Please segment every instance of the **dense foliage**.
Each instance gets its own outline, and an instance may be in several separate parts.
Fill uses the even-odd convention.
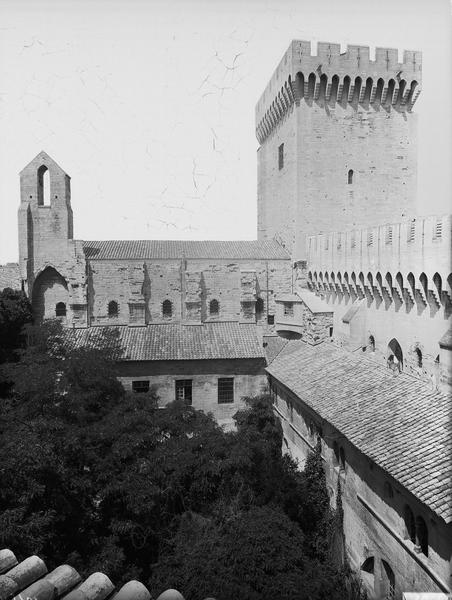
[[[108,336],[94,349],[72,349],[57,324],[49,324],[29,336],[31,343],[22,353],[20,361],[3,367],[3,375],[14,384],[2,402],[0,425],[0,547],[12,547],[19,555],[40,554],[51,567],[66,561],[84,573],[101,569],[117,582],[138,577],[156,591],[178,586],[188,600],[214,595],[218,600],[247,599],[343,599],[355,597],[343,568],[335,558],[333,538],[338,521],[329,509],[319,445],[301,473],[291,459],[281,453],[282,433],[268,397],[248,398],[248,409],[236,414],[237,431],[226,433],[207,415],[179,402],[158,410],[155,393],[127,395],[115,374],[115,340]]]
[[[13,290],[9,288],[5,288],[0,293],[0,363],[17,359],[17,350],[24,345],[23,327],[32,321],[32,315],[30,303],[23,292]]]

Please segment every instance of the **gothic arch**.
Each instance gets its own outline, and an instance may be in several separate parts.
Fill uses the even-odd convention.
[[[69,299],[68,285],[63,276],[52,266],[48,266],[39,273],[34,282],[32,293],[32,303],[33,315],[35,323],[39,323],[46,319],[56,318],[58,316],[62,317],[62,302],[67,307]],[[56,308],[57,304],[59,305],[58,314]]]

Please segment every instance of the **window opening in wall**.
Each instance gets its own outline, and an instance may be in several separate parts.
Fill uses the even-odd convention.
[[[282,170],[284,166],[284,143],[282,143],[278,148],[278,166],[279,170]]]
[[[255,309],[256,313],[256,318],[259,319],[261,318],[264,311],[264,303],[263,299],[259,297],[259,298],[256,299]]]
[[[426,556],[428,556],[428,531],[426,523],[422,517],[418,516],[416,519],[416,532],[417,544],[422,553]]]
[[[423,364],[423,357],[422,352],[418,346],[416,349],[415,347],[415,352],[416,366],[419,368],[421,368]]]
[[[192,405],[192,380],[175,380],[175,396],[176,400],[186,402],[184,403],[188,405]]]
[[[169,300],[165,300],[162,305],[162,313],[164,317],[171,317],[172,315],[173,310],[171,301]]]
[[[119,311],[118,304],[116,301],[110,301],[108,305],[108,316],[110,317],[114,317],[118,316]]]
[[[389,564],[384,560],[382,560],[383,569],[383,573],[385,578],[383,582],[384,586],[385,600],[395,600],[395,576],[393,571]]]
[[[346,463],[345,456],[345,452],[343,448],[344,447],[341,447],[339,453],[339,464],[340,468],[342,471],[345,470]]]
[[[368,347],[371,352],[375,352],[375,339],[373,335],[370,335],[368,341]]]
[[[386,237],[385,241],[387,245],[392,244],[393,238],[393,227],[390,225],[386,227]]]
[[[55,311],[56,317],[65,317],[67,312],[66,305],[64,302],[59,302],[56,304]]]
[[[353,169],[350,169],[348,172],[348,185],[353,184],[353,179],[354,173]]]
[[[393,338],[388,345],[388,367],[394,370],[402,371],[403,367],[403,353],[400,345],[397,340]]]
[[[374,557],[367,557],[361,566],[361,577],[363,582],[372,594],[374,587],[374,576],[375,564]]]
[[[210,301],[209,306],[209,312],[211,316],[217,316],[219,313],[219,304],[218,300],[214,299]]]
[[[38,205],[42,206],[45,205],[50,205],[50,177],[48,169],[44,164],[38,170]]]
[[[150,387],[150,383],[149,380],[134,380],[136,381],[132,381],[132,390],[137,393],[145,393],[149,392]]]
[[[284,305],[284,316],[293,317],[294,313],[293,304],[292,302],[285,302]]]
[[[234,403],[234,378],[218,378],[218,404],[225,403]]]
[[[267,317],[267,321],[268,325],[274,325],[274,315],[269,314]]]
[[[330,326],[329,329],[329,337],[331,338],[333,337],[333,333],[334,329],[333,326]]]
[[[415,522],[414,515],[411,509],[408,505],[405,505],[404,510],[405,535],[405,538],[410,540],[414,545],[416,542],[416,527]]]

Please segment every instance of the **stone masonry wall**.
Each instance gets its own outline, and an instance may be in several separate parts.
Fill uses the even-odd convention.
[[[346,550],[353,568],[360,573],[371,600],[384,596],[386,580],[381,560],[385,560],[394,571],[396,583],[396,597],[400,597],[402,592],[413,589],[434,592],[444,591],[450,588],[448,559],[452,552],[452,528],[421,503],[370,459],[362,454],[328,423],[322,420],[299,399],[276,382],[272,382],[271,386],[275,410],[281,421],[285,440],[284,447],[302,466],[315,445],[318,433],[321,432],[322,448],[328,489],[332,506],[336,505],[337,484],[339,477],[341,482]],[[418,551],[407,536],[404,521],[404,504],[409,505],[415,515],[422,516],[428,526],[429,538],[429,553],[428,557]],[[334,440],[343,448],[345,455],[345,469],[339,465],[333,450]],[[368,557],[374,557],[375,565],[373,576],[359,569]]]

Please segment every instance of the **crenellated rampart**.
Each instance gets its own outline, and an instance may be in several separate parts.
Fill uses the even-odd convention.
[[[438,306],[447,305],[449,311],[452,297],[451,252],[451,237],[452,215],[438,217],[432,216],[395,224],[391,224],[359,230],[321,234],[309,237],[307,243],[308,285],[315,290],[343,294],[363,299],[366,295],[391,298],[395,294],[401,302],[423,302],[426,306],[432,302]]]
[[[369,46],[348,45],[346,52],[340,53],[340,44],[324,42],[318,42],[317,54],[312,54],[310,41],[292,41],[256,106],[256,134],[259,144],[263,142],[293,105],[298,105],[303,98],[309,104],[316,103],[333,107],[338,103],[344,106],[349,104],[357,108],[360,104],[365,109],[394,109],[401,112],[411,111],[420,93],[421,83],[422,53],[416,51],[403,51],[403,62],[398,62],[398,49],[375,48],[375,60],[370,60],[370,50]]]

